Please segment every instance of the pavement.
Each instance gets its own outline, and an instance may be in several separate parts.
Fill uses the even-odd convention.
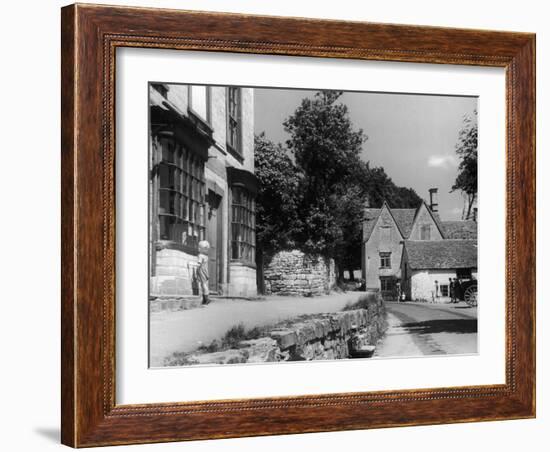
[[[454,304],[422,303],[410,302],[388,302],[386,305],[388,313],[388,330],[385,336],[377,346],[374,357],[409,357],[429,355],[460,354],[468,354],[477,353],[477,308],[473,308],[462,302]]]
[[[234,326],[241,323],[247,328],[270,325],[283,320],[306,314],[315,314],[341,311],[347,304],[355,302],[365,292],[344,292],[314,297],[278,296],[268,296],[256,301],[237,299],[213,299],[212,303],[203,308],[178,311],[172,311],[154,312],[150,314],[150,328],[149,332],[150,354],[150,365],[155,368],[163,365],[164,358],[175,352],[190,352],[202,345],[209,345],[214,339],[218,339]]]

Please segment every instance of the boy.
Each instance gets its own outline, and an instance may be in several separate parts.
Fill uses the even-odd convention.
[[[208,241],[204,240],[199,242],[199,251],[198,260],[199,264],[196,275],[202,292],[202,304],[206,305],[210,303],[209,294],[209,284],[208,255],[210,245]]]

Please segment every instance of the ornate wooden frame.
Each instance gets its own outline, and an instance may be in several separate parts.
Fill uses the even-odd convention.
[[[76,447],[308,432],[535,417],[535,34],[319,20],[87,5],[76,5],[62,8],[62,420],[62,443]],[[121,406],[115,404],[115,257],[114,90],[115,48],[123,46],[378,60],[505,67],[506,73],[507,136],[506,151],[506,384],[501,385],[317,395],[309,396]]]

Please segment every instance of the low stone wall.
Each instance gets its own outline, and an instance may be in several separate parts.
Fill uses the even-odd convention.
[[[237,297],[252,298],[257,297],[257,290],[256,269],[240,263],[231,262],[230,267],[230,281],[224,293],[231,297]]]
[[[334,313],[300,317],[291,321],[283,322],[277,325],[263,337],[241,341],[236,348],[209,353],[197,353],[178,358],[169,359],[165,362],[165,366],[186,365],[201,365],[272,362],[286,361],[324,360],[354,358],[359,357],[370,357],[374,351],[375,345],[383,335],[387,327],[385,306],[381,299],[376,299],[365,308]]]
[[[178,250],[162,248],[156,252],[156,265],[155,276],[152,276],[150,282],[150,293],[154,296],[185,296],[198,294],[198,286],[195,281],[195,275],[198,264],[198,257]]]
[[[268,262],[264,268],[264,278],[266,294],[292,295],[298,295],[307,296],[318,295],[329,292],[336,284],[336,277],[334,260],[326,260],[322,257],[308,255],[298,250],[291,251],[282,251],[275,254]]]

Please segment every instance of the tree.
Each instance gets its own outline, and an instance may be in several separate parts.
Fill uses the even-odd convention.
[[[297,248],[307,253],[335,259],[340,278],[346,269],[353,278],[353,271],[361,267],[362,232],[365,206],[380,207],[385,200],[394,208],[418,207],[422,199],[410,188],[397,187],[381,167],[371,168],[369,164],[361,159],[362,147],[367,138],[363,131],[354,129],[346,106],[338,101],[342,93],[337,91],[320,91],[312,98],[303,99],[296,111],[283,124],[290,137],[286,144],[287,149],[268,140],[263,133],[255,138],[255,171],[259,181],[260,189],[257,199],[257,261],[261,267],[263,251],[270,253],[283,249]]]
[[[458,141],[455,147],[460,160],[458,171],[459,171],[454,184],[450,192],[460,190],[463,194],[465,201],[462,218],[465,219],[471,219],[473,206],[477,199],[477,162],[478,138],[477,111],[474,111],[474,118],[465,117],[463,121],[463,127],[459,133]]]
[[[417,208],[422,200],[412,188],[400,187],[395,184],[382,167],[370,167],[369,162],[361,162],[357,169],[358,174],[358,178],[368,199],[368,203],[370,207],[381,207],[385,200],[392,208]]]
[[[297,208],[299,177],[297,169],[285,150],[280,144],[275,144],[266,138],[264,132],[262,134],[255,136],[255,171],[259,184],[259,192],[256,199],[256,237],[258,244],[257,249],[269,252],[274,252],[278,250],[291,248],[295,246],[295,237],[300,227],[297,212]]]
[[[343,269],[347,269],[350,274],[350,279],[353,280],[353,270],[361,268],[361,252],[365,207],[381,207],[385,200],[393,208],[417,208],[422,201],[413,189],[398,186],[388,177],[383,168],[379,167],[371,168],[368,162],[360,161],[355,167],[354,174],[344,186],[339,187],[341,193],[336,193],[337,216],[342,232],[342,240],[338,244],[336,252],[336,260],[340,263],[341,279],[343,275]]]
[[[361,129],[355,131],[346,106],[336,101],[343,95],[341,91],[320,91],[312,98],[305,98],[292,116],[284,122],[285,131],[291,136],[286,145],[295,158],[296,165],[301,175],[299,191],[299,211],[302,226],[297,237],[306,251],[329,257],[336,257],[336,248],[343,238],[342,222],[338,215],[340,201],[333,195],[344,192],[343,188],[349,183],[360,160],[359,156],[363,145],[367,138]]]
[[[366,198],[364,191],[358,184],[351,184],[345,187],[340,187],[341,192],[334,193],[335,216],[341,232],[338,237],[335,248],[334,260],[338,263],[339,279],[342,280],[344,270],[348,270],[350,276],[350,280],[354,280],[353,273],[355,269],[361,268],[361,250],[362,242],[364,213]]]

